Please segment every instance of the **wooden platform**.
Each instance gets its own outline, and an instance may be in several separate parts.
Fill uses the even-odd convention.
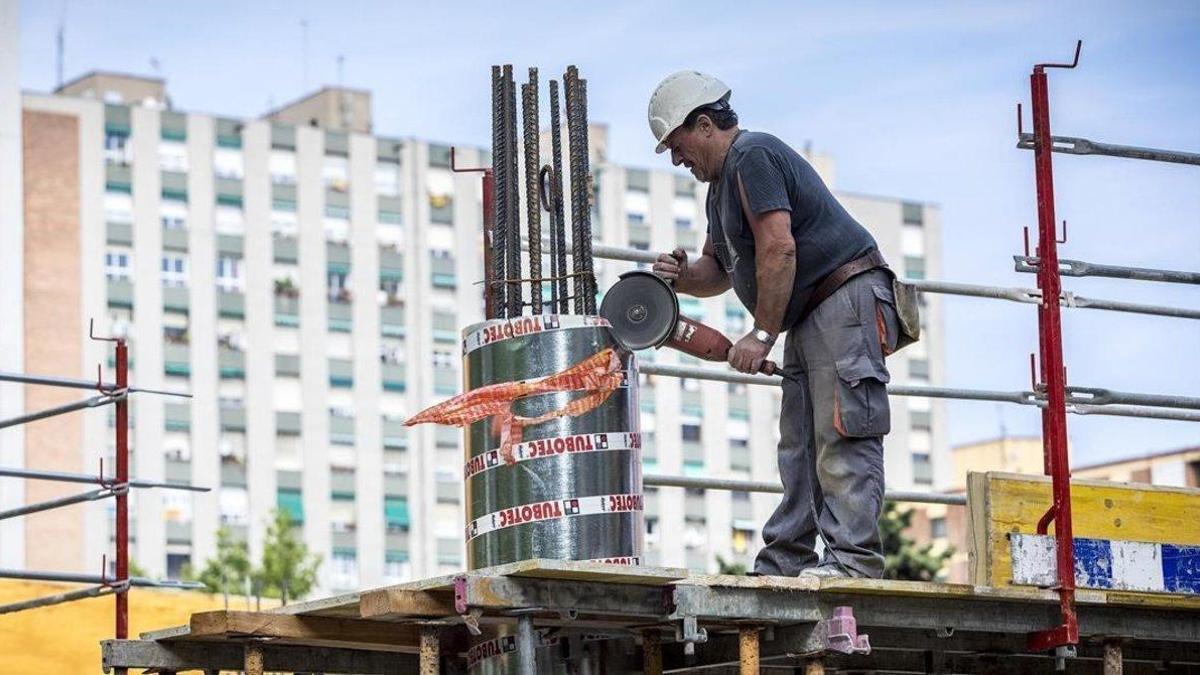
[[[141,640],[107,644],[106,655],[117,666],[123,658],[190,664],[207,653],[192,646],[207,645],[228,662],[242,645],[269,644],[268,663],[287,664],[298,659],[287,648],[305,649],[305,659],[334,658],[324,672],[390,672],[378,663],[413,665],[423,636],[436,635],[442,654],[458,657],[479,640],[510,633],[518,615],[530,616],[535,626],[603,633],[627,645],[612,658],[640,659],[634,637],[658,636],[666,667],[726,663],[737,658],[739,633],[747,626],[770,627],[772,639],[762,642],[762,658],[787,659],[789,654],[827,655],[831,662],[873,668],[910,658],[913,653],[946,654],[957,667],[966,667],[960,650],[982,655],[1023,653],[1026,633],[1054,624],[1059,599],[1053,591],[1027,587],[1001,587],[859,579],[810,579],[689,574],[679,569],[533,560],[296,604],[266,612],[208,612],[194,615],[189,625],[144,633]],[[1100,658],[1104,640],[1118,637],[1125,641],[1128,658],[1169,656],[1173,663],[1200,662],[1200,599],[1082,590],[1077,595],[1081,634],[1080,659]],[[823,627],[835,607],[851,607],[861,632],[870,635],[872,655],[833,655]],[[693,661],[684,660],[684,642],[675,642],[681,625],[706,630],[707,641],[695,641]],[[368,660],[366,653],[391,653],[390,661]],[[1051,672],[1053,659],[1032,658]],[[364,670],[336,671],[341,662]],[[472,635],[466,624],[477,626],[479,635]]]

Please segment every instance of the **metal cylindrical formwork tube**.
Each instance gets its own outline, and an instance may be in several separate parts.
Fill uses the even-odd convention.
[[[490,419],[473,424],[466,432],[465,457],[467,567],[471,569],[535,558],[640,563],[643,545],[642,491],[635,356],[624,354],[625,383],[597,408],[574,417],[561,417],[525,428],[521,443],[513,448],[514,463],[507,462],[499,456],[499,433]],[[538,378],[560,372],[606,348],[617,346],[610,329],[594,318],[548,314],[505,321],[487,321],[465,329],[464,371],[468,390],[490,384]],[[512,404],[515,414],[533,418],[561,408],[582,393],[564,392],[529,396]]]

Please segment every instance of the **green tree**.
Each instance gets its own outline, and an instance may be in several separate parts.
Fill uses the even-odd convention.
[[[924,581],[934,581],[940,573],[944,564],[953,554],[951,546],[938,553],[932,552],[933,544],[928,543],[918,547],[915,541],[906,535],[905,531],[911,524],[913,511],[909,509],[901,511],[895,502],[887,501],[879,523],[879,528],[885,560],[883,578],[890,579]]]
[[[264,544],[262,564],[254,573],[254,584],[260,594],[269,597],[279,597],[285,605],[291,599],[299,599],[308,594],[316,583],[317,573],[321,561],[319,556],[309,553],[308,549],[295,530],[291,517],[287,511],[276,509],[273,513]]]
[[[718,573],[724,575],[747,575],[747,568],[744,563],[727,561],[720,555],[716,555],[716,560],[718,567]]]
[[[217,530],[217,549],[216,556],[206,561],[204,566],[196,576],[196,580],[204,584],[210,592],[227,594],[241,592],[247,579],[251,573],[251,565],[247,546],[245,542],[236,540],[228,528],[222,527]],[[186,575],[190,576],[192,570],[187,570]]]

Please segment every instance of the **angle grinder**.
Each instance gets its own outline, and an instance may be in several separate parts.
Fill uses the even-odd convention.
[[[621,275],[616,283],[605,293],[599,312],[611,325],[615,337],[626,349],[635,350],[667,346],[707,361],[726,362],[733,343],[718,331],[680,313],[678,298],[674,289],[666,280],[651,271],[635,270]],[[764,362],[759,372],[769,375],[777,374],[777,365],[769,360]]]

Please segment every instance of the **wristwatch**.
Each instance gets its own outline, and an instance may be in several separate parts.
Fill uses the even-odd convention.
[[[777,335],[756,326],[753,332],[753,336],[759,341],[769,346],[773,346],[777,339]]]

